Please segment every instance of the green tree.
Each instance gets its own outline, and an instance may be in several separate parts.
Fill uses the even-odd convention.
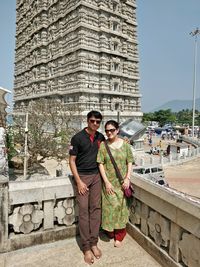
[[[154,121],[155,119],[154,120],[155,116],[154,113],[150,112],[151,113],[143,113],[143,117],[142,122],[145,123],[149,121]]]
[[[144,123],[148,121],[158,121],[160,125],[161,126],[162,126],[166,123],[173,123],[178,124],[181,126],[185,124],[187,124],[191,126],[192,122],[192,110],[186,109],[176,112],[171,112],[170,108],[166,110],[160,110],[153,113],[144,113],[142,122]],[[195,125],[200,125],[200,112],[197,110],[195,110]]]
[[[172,123],[176,122],[176,118],[175,114],[171,112],[171,109],[166,109],[168,110],[161,110],[154,112],[154,117],[156,121],[158,121],[161,127],[165,124],[168,123]]]
[[[191,125],[192,123],[192,110],[186,109],[184,109],[176,113],[177,120],[180,125],[186,124]]]
[[[29,163],[29,167],[35,163],[41,163],[46,158],[52,157],[61,160],[66,158],[68,154],[68,146],[71,138],[74,133],[78,131],[78,127],[73,126],[74,121],[77,121],[77,117],[81,120],[80,114],[80,110],[78,110],[78,107],[66,106],[56,100],[51,99],[47,100],[44,99],[33,102],[31,102],[28,107],[26,112],[29,114],[28,119],[28,145]],[[24,144],[25,134],[24,130],[25,126],[25,115],[15,115],[13,118],[14,122],[13,127],[13,136],[15,144],[20,144],[24,152]]]

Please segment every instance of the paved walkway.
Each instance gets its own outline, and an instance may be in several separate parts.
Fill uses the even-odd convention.
[[[83,257],[78,244],[80,241],[73,238],[48,244],[32,247],[11,252],[4,254],[0,254],[0,267],[68,267],[80,267],[89,266],[84,262]],[[101,247],[103,254],[102,258],[98,260],[95,260],[94,267],[158,267],[162,267],[154,259],[128,235],[127,235],[123,245],[121,248],[114,248],[112,240],[106,240],[106,237],[102,236],[99,245]]]

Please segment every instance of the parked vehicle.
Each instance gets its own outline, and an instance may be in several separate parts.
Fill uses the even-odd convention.
[[[162,165],[158,164],[157,165],[135,166],[133,169],[133,173],[136,173],[142,176],[143,177],[147,178],[158,184],[167,186],[168,185],[166,181],[165,180],[164,171],[162,167]]]
[[[148,153],[155,155],[159,155],[160,153],[160,147],[158,146],[154,147],[152,147],[150,148],[150,152]]]

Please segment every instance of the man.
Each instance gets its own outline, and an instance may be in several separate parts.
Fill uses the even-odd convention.
[[[86,263],[90,264],[94,264],[94,255],[98,260],[101,256],[101,250],[97,246],[101,216],[101,178],[99,172],[98,165],[96,161],[98,150],[100,143],[104,140],[104,136],[97,131],[99,127],[102,120],[102,116],[100,112],[96,111],[90,111],[87,115],[87,127],[82,130],[72,137],[71,141],[69,162],[70,167],[76,183],[76,193],[77,201],[79,209],[79,230],[81,238],[82,244],[82,250],[84,254],[84,259]]]

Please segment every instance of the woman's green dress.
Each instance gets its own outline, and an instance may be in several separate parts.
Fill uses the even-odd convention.
[[[128,209],[127,200],[123,192],[121,184],[118,178],[117,178],[115,170],[105,147],[105,145],[102,141],[97,157],[97,162],[103,164],[108,179],[112,185],[114,189],[114,194],[110,195],[106,193],[105,184],[103,184],[102,195],[102,222],[101,226],[104,230],[111,231],[115,229],[121,229],[125,228],[128,221],[129,213]],[[127,163],[133,163],[133,156],[130,145],[124,141],[122,145],[119,149],[113,149],[110,145],[109,147],[114,158],[121,173],[124,178],[127,171]]]

